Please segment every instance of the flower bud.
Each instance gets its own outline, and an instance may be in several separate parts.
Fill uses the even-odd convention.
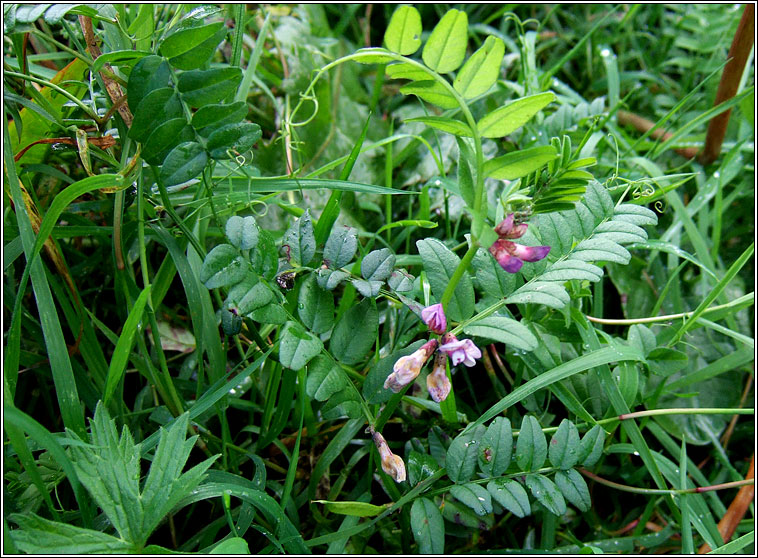
[[[434,367],[432,372],[426,378],[428,391],[433,400],[438,403],[445,400],[449,394],[451,389],[451,384],[446,372],[447,354],[439,350],[435,357]]]
[[[402,357],[396,361],[393,367],[393,371],[386,379],[384,385],[384,389],[390,389],[396,393],[400,392],[403,388],[414,380],[419,374],[421,369],[429,358],[437,348],[438,342],[433,339],[424,344],[416,351],[410,355]]]
[[[397,482],[402,482],[406,480],[406,471],[404,462],[400,457],[392,453],[382,435],[375,431],[372,436],[374,442],[380,455],[382,470]]]
[[[440,335],[444,334],[447,328],[447,323],[442,304],[439,303],[434,305],[424,308],[421,313],[422,318],[425,323],[432,332]]]

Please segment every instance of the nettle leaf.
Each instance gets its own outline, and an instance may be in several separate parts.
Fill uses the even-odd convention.
[[[489,482],[487,485],[487,489],[496,502],[515,515],[520,518],[524,517],[531,514],[531,509],[526,491],[520,483],[511,479],[500,478]]]
[[[330,351],[335,358],[344,364],[353,365],[362,361],[365,356],[374,345],[378,331],[379,318],[374,299],[366,298],[360,303],[347,310],[334,327],[330,342]]]
[[[225,68],[215,68],[207,70],[193,70],[184,72],[179,76],[177,87],[184,101],[194,108],[198,108],[208,104],[218,103],[227,97],[235,93],[242,79],[242,73],[239,67],[227,67]]]
[[[351,282],[356,289],[362,296],[367,298],[372,297],[376,297],[379,293],[382,285],[382,281],[368,281],[360,279],[353,279]]]
[[[253,216],[240,217],[236,215],[229,218],[225,225],[225,233],[231,244],[241,250],[249,250],[254,249],[257,245],[260,231]]]
[[[563,496],[555,484],[546,477],[540,474],[534,473],[525,476],[525,481],[526,485],[536,500],[540,502],[546,509],[555,515],[560,516],[567,512],[566,504]]]
[[[129,107],[132,112],[136,113],[141,102],[149,93],[156,89],[168,87],[171,75],[168,63],[161,56],[146,56],[136,63],[132,69],[129,78],[127,86],[127,98]]]
[[[468,483],[461,485],[455,485],[450,488],[450,494],[462,503],[470,508],[478,515],[485,515],[493,512],[491,497],[490,493],[481,485],[474,483]]]
[[[305,330],[299,323],[293,321],[289,321],[285,324],[280,338],[279,353],[279,360],[282,365],[293,370],[300,370],[313,358],[320,353],[323,348],[321,340],[311,333]]]
[[[173,88],[163,87],[149,92],[142,100],[134,113],[134,118],[128,136],[138,142],[144,142],[154,130],[158,123],[184,116],[182,106],[178,96]]]
[[[228,244],[220,244],[212,249],[206,256],[200,271],[200,279],[205,285],[209,289],[232,285],[239,282],[248,274],[248,270],[243,261],[236,248]]]
[[[383,248],[371,252],[364,257],[361,263],[361,274],[366,280],[373,281],[385,281],[391,274],[396,260],[395,256],[389,248]]]
[[[318,355],[308,363],[307,369],[306,392],[308,396],[314,398],[318,401],[326,401],[333,395],[344,389],[347,385],[347,381],[341,370],[325,355]]]
[[[170,64],[176,68],[183,70],[193,70],[204,66],[214,54],[218,46],[224,39],[227,33],[227,29],[223,22],[219,22],[221,25],[215,33],[190,50],[182,54],[169,59]],[[213,26],[219,24],[209,24]]]
[[[83,554],[118,554],[139,553],[140,549],[130,542],[108,534],[46,519],[32,513],[27,514],[12,514],[8,517],[20,527],[9,531],[10,537],[19,550],[29,554],[53,555],[58,554],[78,555]]]
[[[452,8],[442,18],[435,27],[427,40],[422,53],[422,59],[429,68],[441,74],[449,73],[460,67],[466,54],[468,35],[468,18],[466,13]]]
[[[505,51],[505,45],[499,37],[488,36],[483,44],[466,62],[458,73],[453,83],[454,88],[466,99],[471,99],[484,93],[496,83]]]
[[[575,425],[567,419],[563,419],[551,440],[549,448],[549,458],[551,463],[556,467],[560,469],[570,469],[577,463],[580,447],[580,443],[578,431]]]
[[[224,22],[218,22],[209,24],[204,26],[179,29],[166,37],[162,42],[159,48],[159,52],[166,58],[173,58],[189,52],[197,47],[205,41],[215,35],[217,31],[224,27]]]
[[[602,455],[606,434],[601,426],[595,424],[583,437],[580,444],[580,449],[578,455],[578,460],[582,466],[589,468],[595,465]]]
[[[549,162],[557,158],[558,154],[552,146],[539,146],[512,152],[502,156],[486,161],[484,165],[484,173],[487,177],[505,180],[514,180],[525,176],[540,169]]]
[[[207,148],[212,159],[229,159],[236,153],[241,154],[247,151],[261,138],[262,134],[261,127],[257,124],[246,122],[223,125],[210,134],[207,144]]]
[[[444,554],[444,543],[445,531],[443,517],[438,507],[431,500],[422,497],[414,500],[411,508],[410,519],[412,532],[417,543],[421,554]]]
[[[458,102],[452,94],[439,82],[432,80],[427,80],[423,81],[415,81],[401,87],[400,92],[405,95],[413,94],[423,100],[445,109],[450,109],[458,107]]]
[[[430,74],[424,68],[409,63],[403,62],[401,63],[396,63],[386,66],[385,72],[388,77],[392,79],[406,79],[414,81],[423,81],[432,79]]]
[[[405,120],[406,123],[418,122],[439,130],[459,136],[468,137],[473,137],[473,134],[469,126],[464,122],[451,118],[439,116],[426,116],[422,117],[416,117]]]
[[[413,6],[401,5],[394,12],[391,18],[384,35],[384,42],[386,46],[390,51],[406,56],[410,55],[417,51],[421,43],[422,24],[419,12]]]
[[[408,479],[411,486],[414,486],[420,482],[434,474],[440,468],[433,457],[427,454],[412,450],[408,454],[407,465]]]
[[[537,348],[538,344],[538,340],[528,328],[519,322],[511,318],[493,315],[474,322],[464,327],[464,333],[496,342],[501,342],[512,346],[517,349],[531,351]]]
[[[556,99],[555,93],[545,92],[516,100],[485,115],[477,124],[480,134],[487,138],[498,138],[503,137],[513,132],[522,126],[541,110]]]
[[[302,265],[306,265],[312,260],[316,250],[316,242],[314,234],[313,226],[309,210],[306,210],[285,233],[282,242],[282,246],[288,247],[288,259]]]
[[[320,334],[329,331],[334,323],[334,301],[332,293],[322,289],[317,285],[315,275],[311,273],[301,286],[298,299],[298,315],[306,327],[316,334]]]
[[[160,172],[160,176],[165,186],[171,186],[184,183],[195,178],[202,172],[206,165],[208,158],[205,149],[199,144],[193,141],[180,143],[169,152],[164,161]]]
[[[482,472],[489,477],[494,477],[502,475],[508,468],[510,464],[513,446],[513,440],[511,424],[508,418],[502,417],[496,417],[490,424],[482,438],[478,454],[479,467]]]
[[[413,288],[414,277],[403,268],[393,271],[387,281],[388,286],[393,290],[397,292],[410,292]]]
[[[218,104],[206,105],[197,110],[193,115],[191,120],[191,124],[201,136],[207,137],[215,130],[225,125],[238,123],[245,119],[248,111],[246,101],[239,101],[228,104]]]
[[[547,456],[547,441],[538,421],[531,414],[523,417],[516,446],[515,460],[522,471],[534,471],[540,469],[543,465]]]
[[[582,476],[574,469],[570,469],[556,472],[555,477],[555,482],[565,499],[574,505],[581,511],[585,512],[591,510],[591,497],[586,483]]]
[[[394,393],[390,390],[383,387],[387,377],[392,373],[394,364],[399,358],[409,355],[417,350],[424,343],[423,339],[415,342],[403,349],[397,351],[381,359],[372,366],[367,375],[363,385],[363,396],[369,404],[379,404],[387,402]]]
[[[481,445],[480,443],[485,431],[485,427],[479,424],[476,428],[462,433],[455,438],[447,451],[446,458],[446,468],[449,478],[456,484],[468,482],[474,473],[477,462],[477,456]]]
[[[451,251],[440,241],[436,239],[429,238],[417,241],[416,244],[435,297],[439,300],[442,296],[457,266],[460,262],[460,258]],[[455,289],[446,311],[449,319],[455,321],[462,321],[472,316],[475,310],[473,285],[468,274],[464,273]]]
[[[165,158],[173,148],[183,142],[193,141],[194,137],[194,133],[183,117],[168,120],[158,125],[143,144],[143,148],[142,155],[146,162],[152,165],[158,165],[162,164]]]
[[[338,269],[347,265],[353,258],[358,247],[357,232],[355,228],[345,226],[332,230],[324,248],[323,257],[324,262],[331,269]]]

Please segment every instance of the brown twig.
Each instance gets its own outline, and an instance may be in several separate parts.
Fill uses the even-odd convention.
[[[754,42],[755,21],[755,5],[750,3],[745,5],[744,10],[728,54],[729,60],[724,68],[714,102],[714,107],[734,97],[737,92],[748,57]],[[700,162],[705,165],[714,162],[720,153],[722,144],[725,136],[731,112],[731,108],[716,116],[710,121],[707,132],[704,149],[700,157]]]
[[[634,127],[638,132],[646,133],[655,126],[654,122],[631,112],[620,110],[617,113],[618,123],[621,125],[628,125]],[[696,147],[689,147],[685,148],[675,148],[674,151],[687,159],[692,159],[697,156],[698,151]],[[650,134],[653,139],[661,139],[665,141],[674,135],[658,127]]]

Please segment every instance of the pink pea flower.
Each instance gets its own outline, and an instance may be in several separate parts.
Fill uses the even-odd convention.
[[[380,455],[382,470],[397,482],[402,482],[406,480],[406,472],[405,465],[402,458],[392,453],[382,435],[377,432],[373,432],[372,438]]]
[[[516,274],[521,268],[524,261],[531,262],[539,261],[547,256],[551,248],[547,246],[524,246],[513,242],[509,239],[520,238],[526,231],[528,225],[524,223],[514,226],[514,214],[511,213],[500,223],[494,229],[499,237],[490,247],[489,251],[505,271]]]
[[[440,345],[439,350],[451,357],[453,367],[461,362],[468,367],[475,366],[475,359],[481,358],[482,354],[480,350],[470,339],[459,340],[453,335],[448,333],[443,336],[442,340],[443,344]]]
[[[438,303],[427,307],[421,311],[421,315],[424,322],[432,332],[440,335],[444,334],[447,328],[447,323],[446,318],[442,304]]]
[[[388,388],[397,394],[404,387],[413,381],[419,374],[421,369],[429,358],[434,352],[438,345],[437,340],[432,339],[420,347],[420,348],[410,355],[402,357],[396,361],[393,367],[393,372],[385,379],[384,388]]]
[[[426,378],[428,391],[433,400],[438,403],[445,400],[449,394],[451,389],[451,384],[446,372],[447,353],[438,351],[435,357],[434,367],[432,372]]]

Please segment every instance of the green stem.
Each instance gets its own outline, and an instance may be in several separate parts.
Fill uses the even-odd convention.
[[[479,245],[474,239],[472,234],[472,239],[470,247],[456,268],[441,298],[440,302],[443,306],[443,308],[447,308],[457,285],[477,252]]]
[[[639,494],[654,495],[673,495],[690,494],[727,489],[754,484],[754,479],[748,479],[703,487],[698,487],[683,489],[651,489],[635,487],[621,484],[610,481],[580,467],[578,471],[587,477],[601,484],[621,491]]]
[[[91,108],[87,106],[79,99],[59,86],[48,81],[34,76],[10,71],[5,70],[3,75],[7,76],[27,80],[43,85],[59,93],[74,103],[99,124],[101,124],[101,120]]]

